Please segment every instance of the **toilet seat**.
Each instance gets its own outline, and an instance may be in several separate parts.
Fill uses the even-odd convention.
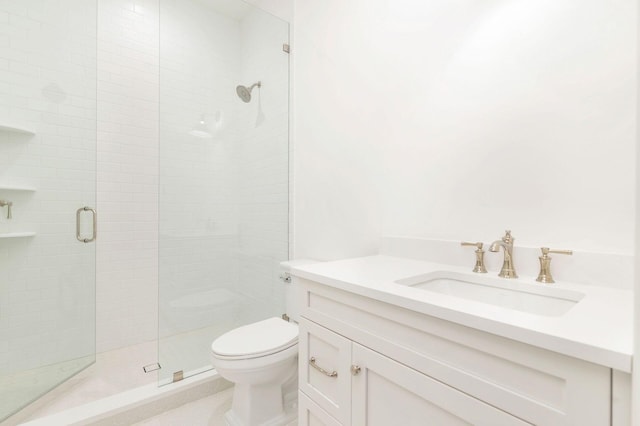
[[[223,360],[245,360],[269,356],[286,350],[296,345],[298,341],[298,327],[277,317],[268,319],[234,329],[218,337],[211,345],[212,357]]]

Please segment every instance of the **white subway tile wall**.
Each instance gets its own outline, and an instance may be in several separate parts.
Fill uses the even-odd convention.
[[[239,26],[236,19],[223,15],[203,2],[163,0],[161,4],[160,111],[161,122],[160,147],[160,338],[204,327],[223,318],[216,310],[218,300],[212,290],[234,289],[238,276],[237,243],[238,215],[236,201],[235,173],[237,132],[233,122],[237,105],[234,98],[238,72]],[[201,138],[188,134],[202,117],[213,134],[218,121],[219,127],[213,138]],[[166,341],[160,348],[162,363],[169,363],[163,357],[173,342]],[[207,345],[203,342],[201,363],[205,361]],[[184,368],[180,366],[167,366],[168,373]]]
[[[98,154],[97,193],[100,229],[100,237],[97,242],[97,348],[99,352],[156,339],[157,335],[158,277],[158,190],[159,26],[159,0],[99,0],[98,27]]]
[[[288,215],[289,171],[288,167],[289,145],[289,90],[289,55],[283,51],[283,44],[289,43],[289,26],[279,22],[270,15],[255,9],[241,21],[242,48],[241,53],[241,79],[247,84],[260,80],[263,84],[250,104],[244,104],[240,114],[243,132],[239,145],[240,153],[238,188],[239,202],[239,240],[240,248],[239,289],[243,294],[251,295],[259,300],[257,306],[248,314],[247,321],[259,320],[265,316],[283,314],[286,310],[283,282],[279,280],[279,262],[288,259],[289,241]]]

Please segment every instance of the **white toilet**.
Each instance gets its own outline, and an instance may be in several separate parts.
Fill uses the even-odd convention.
[[[228,426],[275,426],[286,425],[295,419],[297,414],[295,407],[297,384],[298,326],[279,318],[275,317],[234,329],[217,338],[211,345],[212,364],[220,375],[235,384],[232,407],[224,416]]]
[[[224,416],[228,426],[278,426],[287,425],[297,420],[298,364],[298,326],[293,322],[289,322],[277,317],[268,319],[234,329],[217,338],[211,345],[211,357],[213,366],[221,376],[235,384],[232,407]],[[292,267],[312,264],[318,261],[303,259],[299,259],[280,263],[288,313],[292,320],[298,320],[299,316],[297,289],[295,285],[291,285],[290,271]]]

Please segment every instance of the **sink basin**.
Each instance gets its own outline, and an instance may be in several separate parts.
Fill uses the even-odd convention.
[[[446,271],[439,271],[395,281],[396,283],[431,292],[438,293],[519,311],[545,316],[561,316],[567,312],[585,297],[583,293],[542,284],[525,282],[481,275],[475,275]]]

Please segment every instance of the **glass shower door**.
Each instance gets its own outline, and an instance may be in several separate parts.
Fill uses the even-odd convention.
[[[160,0],[160,76],[159,305],[159,378],[161,384],[211,369],[210,346],[215,338],[235,327],[285,313],[285,285],[279,278],[279,262],[288,260],[288,166],[289,56],[284,45],[289,42],[289,23],[241,0]]]
[[[0,421],[1,421],[95,361],[95,242],[96,161],[96,2],[89,0],[18,0],[0,2]]]

